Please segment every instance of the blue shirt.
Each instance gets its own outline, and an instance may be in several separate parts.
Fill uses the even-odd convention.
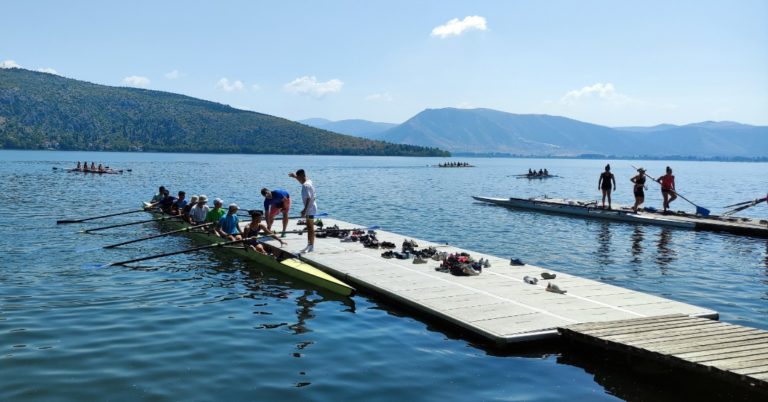
[[[227,234],[233,235],[238,233],[238,228],[239,220],[237,215],[232,215],[228,214],[224,216],[219,220],[219,225],[223,231]]]
[[[272,196],[271,200],[265,197],[264,204],[264,214],[267,215],[271,207],[278,208],[283,208],[283,201],[285,198],[289,198],[289,193],[285,190],[280,189],[276,189],[271,191]]]
[[[175,204],[176,208],[181,209],[183,209],[188,203],[189,202],[185,199],[183,200],[176,200],[174,204]]]

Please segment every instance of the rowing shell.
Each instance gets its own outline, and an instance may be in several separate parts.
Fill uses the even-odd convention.
[[[355,288],[319,269],[298,259],[296,255],[290,253],[280,248],[267,243],[261,243],[267,252],[276,256],[262,254],[252,250],[248,245],[227,247],[226,250],[264,266],[274,269],[287,275],[344,296],[351,296],[355,294]],[[220,237],[199,231],[190,231],[186,234],[193,238],[211,244],[222,241]],[[184,222],[176,221],[163,221],[162,225],[167,225],[177,230],[191,225]],[[150,212],[156,217],[164,215],[157,212]],[[241,230],[242,230],[247,222],[241,222]]]

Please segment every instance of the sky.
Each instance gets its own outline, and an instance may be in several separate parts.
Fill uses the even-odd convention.
[[[426,108],[489,108],[512,113],[558,115],[607,126],[648,126],[665,123],[682,124],[711,120],[768,126],[768,0],[709,1],[510,0],[506,1],[330,0],[320,1],[0,1],[0,67],[20,67],[111,86],[131,86],[178,93],[294,120],[318,117],[334,120],[355,118],[400,124]]]

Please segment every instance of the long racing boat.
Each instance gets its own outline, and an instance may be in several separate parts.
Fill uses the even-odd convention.
[[[239,256],[303,281],[315,285],[344,296],[350,296],[355,294],[355,288],[319,269],[298,259],[296,255],[263,241],[262,245],[268,253],[267,255],[255,251],[245,244],[232,246],[224,246],[224,249]],[[222,242],[223,238],[198,230],[192,230],[184,232],[196,240],[211,244]],[[180,229],[192,226],[179,220],[163,220],[160,225],[169,229]],[[149,212],[155,217],[168,216],[154,210]],[[246,226],[247,222],[240,222],[241,230]],[[145,207],[149,204],[145,203]]]
[[[750,218],[741,218],[711,215],[706,217],[682,212],[673,212],[666,214],[648,208],[636,213],[627,207],[621,207],[614,209],[605,209],[600,207],[596,201],[589,202],[573,200],[552,198],[499,198],[472,196],[475,200],[517,209],[524,209],[566,215],[609,220],[671,227],[685,229],[721,232],[727,232],[735,234],[759,237],[768,237],[768,220],[761,220]]]

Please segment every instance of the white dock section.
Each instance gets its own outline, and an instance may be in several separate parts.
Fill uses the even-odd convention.
[[[431,246],[448,253],[467,252],[476,260],[482,258],[491,260],[491,267],[483,269],[479,276],[457,276],[435,270],[441,263],[430,259],[426,264],[414,264],[412,259],[386,259],[380,256],[386,250],[365,248],[360,242],[342,242],[336,238],[320,238],[316,240],[314,252],[302,254],[301,259],[355,286],[362,291],[368,290],[403,304],[435,318],[446,321],[497,343],[510,343],[557,337],[557,328],[576,324],[681,314],[688,316],[716,318],[717,312],[703,308],[531,265],[511,266],[509,256],[499,257],[417,239],[377,229],[377,239],[396,243],[398,251],[405,239],[413,239],[421,249]],[[323,219],[326,228],[335,224],[342,229],[363,226],[334,219]],[[303,243],[304,237],[289,235],[289,247],[298,249]],[[564,295],[545,291],[548,281],[567,291]],[[539,275],[543,272],[557,273],[556,280],[543,280]],[[538,284],[532,285],[522,281],[525,275],[539,278]],[[292,223],[290,229],[302,228]],[[279,218],[275,223],[276,228],[280,225]]]

